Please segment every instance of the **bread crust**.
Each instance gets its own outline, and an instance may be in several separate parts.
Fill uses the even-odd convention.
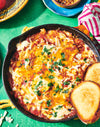
[[[70,95],[70,100],[73,106],[76,110],[78,116],[81,121],[86,124],[90,124],[95,122],[96,121],[100,118],[100,85],[94,82],[90,81],[85,81],[81,82],[76,88],[74,88]],[[95,101],[95,96],[91,94],[93,93],[93,92],[96,93],[99,93],[99,95],[97,94],[99,99],[97,101],[96,99]],[[92,105],[93,107],[89,106],[91,105],[91,102],[89,104],[89,101],[92,101],[92,103],[95,104],[96,101],[98,102],[96,106]],[[83,93],[84,88],[86,90],[85,93],[86,91],[86,96],[83,95],[84,91]],[[87,112],[87,110],[85,109],[89,109],[90,112],[86,113],[82,114],[84,112],[82,111]],[[86,117],[88,116],[84,117],[84,114],[89,114],[90,116],[88,117]],[[82,100],[83,102],[82,104],[80,104],[79,100]],[[83,107],[82,110],[84,111],[79,110],[82,108],[79,108],[79,106]],[[91,85],[94,84],[94,85],[92,89],[89,85],[93,86]],[[86,104],[87,105],[81,105],[84,104],[84,102],[87,102]],[[94,88],[96,88],[95,91],[95,92],[92,90]],[[86,88],[88,88],[89,92],[88,94],[88,92]],[[75,96],[77,97],[79,97],[75,99]],[[87,97],[88,95],[90,98],[90,99]],[[91,90],[93,91],[90,93],[90,92]],[[92,114],[91,112],[92,110],[93,112]],[[80,98],[81,93],[82,95]],[[86,86],[86,87],[84,86],[85,84]],[[78,90],[79,88],[80,90],[80,91]],[[95,107],[95,108],[94,110],[93,108]],[[87,99],[87,101],[85,100]],[[83,89],[80,89],[81,88]],[[77,96],[76,95],[77,93]]]

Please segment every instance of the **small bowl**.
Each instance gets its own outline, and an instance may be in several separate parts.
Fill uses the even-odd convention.
[[[57,6],[65,8],[72,8],[79,4],[81,1],[82,0],[75,0],[75,2],[70,4],[67,3],[67,1],[64,5],[62,1],[63,0],[52,0]],[[61,2],[60,3],[60,1],[61,1]]]

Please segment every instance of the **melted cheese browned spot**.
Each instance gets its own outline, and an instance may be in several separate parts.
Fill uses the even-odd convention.
[[[17,50],[13,56],[10,63],[9,70],[9,71],[12,76],[13,84],[14,85],[11,84],[13,92],[15,93],[15,97],[18,98],[20,104],[28,111],[35,115],[37,115],[40,117],[57,120],[67,117],[68,117],[73,110],[74,109],[71,104],[69,100],[69,95],[73,88],[79,84],[83,78],[83,75],[87,66],[91,64],[96,62],[96,59],[94,54],[90,48],[80,39],[74,36],[70,33],[66,31],[56,30],[52,30],[46,31],[46,30],[42,28],[40,32],[29,37],[24,41],[17,44]]]

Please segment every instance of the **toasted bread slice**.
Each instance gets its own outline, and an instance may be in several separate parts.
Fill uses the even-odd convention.
[[[88,67],[85,75],[84,80],[88,80],[93,81],[99,84],[100,86],[100,62],[96,63],[95,63]]]
[[[86,124],[94,123],[95,121],[99,119],[100,115],[100,86],[97,84],[93,82],[89,81],[84,81],[82,82],[75,88],[73,90],[70,97],[71,101],[72,104],[75,109],[76,109],[77,113],[78,116],[81,121]]]

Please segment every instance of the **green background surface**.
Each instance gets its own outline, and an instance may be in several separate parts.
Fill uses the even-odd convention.
[[[0,100],[4,99],[8,99],[8,97],[4,88],[2,81],[2,67],[5,56],[7,52],[7,47],[10,40],[15,37],[21,34],[22,29],[26,26],[30,27],[32,26],[36,26],[45,24],[49,24],[53,23],[62,24],[74,27],[78,25],[78,22],[77,17],[79,14],[73,17],[71,17],[69,18],[58,15],[52,12],[47,8],[44,5],[42,1],[43,0],[29,0],[28,4],[16,15],[10,19],[4,22],[0,23],[0,57],[1,61],[0,72]],[[95,123],[91,125],[87,125],[83,124],[80,120],[72,120],[64,122],[58,123],[46,123],[37,121],[30,118],[29,118],[16,109],[6,109],[7,112],[8,110],[8,117],[11,113],[11,117],[15,119],[14,120],[13,123],[9,123],[5,121],[3,122],[2,127],[15,127],[18,122],[19,126],[20,127],[100,127],[100,119]],[[3,114],[5,110],[0,110],[0,114]],[[97,0],[93,0],[90,2],[97,2]]]

